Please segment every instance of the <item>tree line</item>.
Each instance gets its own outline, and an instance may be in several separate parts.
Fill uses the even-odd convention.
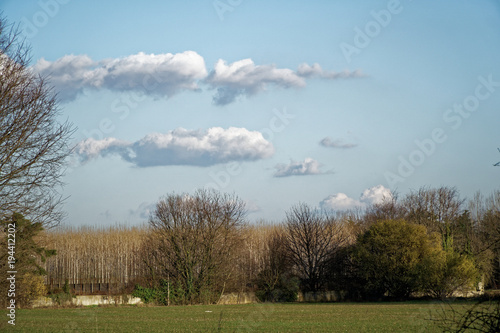
[[[254,291],[261,301],[295,301],[298,293],[336,291],[351,300],[392,298],[403,299],[414,296],[449,297],[458,293],[475,291],[481,284],[487,288],[497,288],[500,281],[500,190],[486,197],[478,193],[470,200],[462,199],[455,188],[446,187],[434,188],[424,187],[400,197],[394,196],[363,210],[340,212],[320,210],[300,202],[289,209],[280,223],[247,222],[244,202],[235,195],[209,190],[200,190],[193,194],[169,194],[159,200],[146,225],[132,228],[116,227],[105,229],[82,227],[78,229],[61,228],[43,231],[40,225],[27,235],[34,240],[21,257],[32,260],[23,264],[43,279],[42,292],[59,293],[66,282],[75,294],[104,293],[108,294],[133,293],[147,301],[162,304],[216,303],[223,293]],[[29,226],[29,221],[16,214],[15,218]]]

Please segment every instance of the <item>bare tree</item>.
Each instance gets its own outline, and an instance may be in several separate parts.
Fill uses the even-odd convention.
[[[370,226],[379,221],[395,219],[400,219],[404,217],[404,212],[398,199],[398,193],[393,193],[392,197],[386,199],[380,203],[376,203],[369,206],[366,210],[363,218],[365,227],[367,230]]]
[[[474,195],[473,199],[469,201],[468,207],[476,235],[475,250],[476,259],[483,273],[485,273],[486,283],[496,290],[500,283],[500,190],[496,190],[490,195],[485,197],[479,192]]]
[[[269,236],[265,244],[266,246],[263,257],[263,266],[257,277],[256,282],[258,288],[256,295],[261,301],[282,302],[291,302],[297,300],[297,294],[299,287],[299,281],[292,273],[292,263],[287,255],[287,240],[282,228],[277,227]]]
[[[42,222],[47,228],[60,222],[61,214],[59,207],[62,200],[58,190],[64,170],[65,160],[70,152],[68,142],[73,131],[71,123],[59,123],[57,119],[59,113],[56,95],[45,78],[35,74],[29,67],[29,49],[20,37],[19,29],[6,23],[5,19],[0,18],[0,219],[4,219],[15,212],[23,214],[34,222]]]
[[[199,190],[193,195],[169,195],[159,201],[149,221],[152,232],[159,241],[157,252],[159,256],[157,262],[161,267],[164,277],[170,280],[176,288],[176,296],[179,303],[212,303],[221,295],[234,269],[231,260],[235,253],[236,248],[240,243],[239,231],[244,224],[245,211],[243,202],[235,196],[207,190]]]
[[[460,199],[459,193],[457,189],[448,187],[433,188],[421,187],[418,191],[414,191],[408,194],[403,200],[402,205],[405,215],[405,217],[408,221],[426,226],[429,232],[437,232],[442,235],[444,248],[449,247],[452,239],[454,224],[461,214],[464,200]]]
[[[310,291],[315,292],[324,288],[328,271],[329,264],[334,257],[335,252],[341,248],[345,243],[345,239],[342,226],[336,223],[335,219],[323,212],[317,211],[306,204],[302,203],[293,207],[286,213],[285,230],[287,251],[301,281],[303,291]]]

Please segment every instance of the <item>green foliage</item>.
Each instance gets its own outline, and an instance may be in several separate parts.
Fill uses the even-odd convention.
[[[459,254],[451,249],[445,251],[441,251],[438,256],[434,257],[432,262],[428,261],[427,279],[428,285],[428,290],[434,297],[444,298],[452,296],[456,292],[466,292],[474,289],[475,284],[479,281],[480,271],[475,266],[474,261],[467,256]]]
[[[62,292],[58,292],[56,293],[49,293],[48,295],[52,300],[52,301],[61,306],[62,305],[64,305],[71,304],[72,300],[72,298],[76,297],[76,296],[69,293]]]
[[[139,285],[136,285],[134,291],[132,292],[132,296],[140,298],[146,304],[163,304],[162,299],[164,299],[163,294],[161,289],[157,288],[146,288]]]
[[[21,304],[25,305],[30,305],[36,299],[41,296],[45,296],[47,293],[47,289],[45,285],[43,276],[31,274],[32,273],[24,273],[18,283],[17,295],[16,300]]]
[[[200,286],[191,285],[187,286],[184,284],[182,280],[175,280],[170,285],[170,304],[178,305],[197,304],[211,304],[216,303],[222,293],[211,289],[210,285]],[[160,279],[160,287],[158,289],[165,302],[158,302],[158,304],[167,305],[168,287],[165,279]]]
[[[15,265],[17,271],[25,271],[40,275],[45,275],[46,273],[43,267],[38,264],[37,259],[39,259],[43,262],[45,262],[47,258],[56,254],[56,250],[48,250],[40,246],[36,243],[35,238],[43,229],[42,223],[38,222],[33,223],[22,215],[18,213],[14,213],[10,218],[1,222],[2,229],[6,230],[7,225],[14,224],[16,230],[15,237],[16,258]]]
[[[65,283],[63,287],[63,292],[67,294],[70,294],[69,280],[67,279],[65,279]]]
[[[428,236],[425,226],[411,224],[403,220],[387,220],[375,223],[363,234],[359,238],[353,250],[353,259],[358,279],[361,285],[363,296],[371,298],[379,298],[387,295],[398,298],[407,298],[411,293],[424,290],[425,280],[429,270],[428,263],[433,262],[434,258],[438,257],[441,250],[439,244],[435,237]]]
[[[145,287],[138,285],[136,285],[132,294],[135,297],[141,298],[141,299],[145,304],[166,305],[170,304],[177,305],[182,305],[189,304],[188,294],[179,282],[172,285],[166,279],[160,279],[158,285],[154,287]],[[203,297],[211,300],[206,303],[213,303],[213,295],[206,290],[199,292],[200,296],[200,301],[203,301]]]
[[[65,282],[62,289],[59,289],[49,292],[48,296],[52,299],[52,301],[61,306],[62,305],[67,305],[72,303],[72,298],[73,298],[77,297],[71,293],[71,290],[69,284],[69,280],[65,278]]]
[[[9,254],[8,251],[1,251],[0,254],[1,269],[0,274],[0,289],[3,295],[7,287],[6,279],[5,275],[8,270],[13,270],[17,271],[16,278],[18,282],[18,286],[16,292],[16,298],[21,306],[30,306],[33,300],[38,297],[46,294],[43,278],[46,273],[45,269],[39,264],[45,262],[45,259],[56,254],[56,250],[48,250],[37,244],[36,238],[43,229],[42,223],[38,222],[32,222],[19,213],[14,213],[8,218],[0,222],[0,230],[4,232],[0,240],[0,245],[3,249],[7,249],[7,229],[15,229],[15,238],[10,238],[16,243],[9,243],[13,250],[14,264],[13,268],[6,269]]]
[[[362,289],[364,297],[370,297],[379,298],[385,295],[401,298],[407,298],[414,292],[422,292],[429,293],[433,296],[443,298],[452,296],[456,292],[473,290],[480,274],[472,258],[454,251],[450,237],[445,245],[437,234],[428,235],[426,228],[422,225],[415,225],[402,220],[388,220],[376,223],[360,236],[353,250],[353,257],[358,285]],[[441,247],[446,245],[446,251]]]

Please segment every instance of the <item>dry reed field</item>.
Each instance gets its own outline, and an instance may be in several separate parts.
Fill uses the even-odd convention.
[[[104,228],[83,226],[78,228],[62,227],[43,232],[38,238],[39,243],[47,249],[55,249],[58,254],[47,259],[45,263],[39,262],[48,271],[45,280],[49,290],[61,289],[67,280],[74,294],[117,294],[130,293],[136,283],[146,283],[151,272],[147,262],[149,256],[143,246],[149,232],[146,226],[133,227],[115,226]],[[263,256],[265,252],[269,235],[280,227],[262,223],[250,226],[245,226],[241,232],[241,242],[235,264],[240,268],[238,274],[246,277],[238,283],[236,278],[231,288],[236,291],[246,288],[246,282],[256,277],[263,264]]]

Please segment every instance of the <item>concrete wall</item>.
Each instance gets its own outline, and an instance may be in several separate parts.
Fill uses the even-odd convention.
[[[130,295],[118,296],[96,295],[90,295],[86,296],[77,296],[72,299],[71,303],[61,304],[62,305],[86,306],[95,305],[129,305],[142,304],[141,299]],[[310,292],[304,294],[299,291],[297,302],[335,302],[345,300],[345,296],[344,292],[332,291],[314,293]],[[243,292],[241,293],[230,293],[222,295],[218,303],[219,304],[246,304],[257,303],[258,300],[254,292]],[[58,306],[58,304],[48,297],[40,297],[33,303],[33,307],[47,307]],[[484,289],[479,289],[479,290],[466,293],[457,293],[454,297],[471,297],[480,295],[484,293]]]
[[[130,295],[111,296],[103,295],[90,295],[88,296],[77,296],[72,298],[72,301],[62,305],[88,306],[93,305],[127,305],[142,304],[141,298],[137,298]],[[33,307],[47,307],[58,306],[58,304],[48,297],[40,297],[33,302]]]
[[[67,306],[71,305],[78,306],[103,305],[127,305],[142,304],[141,299],[130,295],[120,296],[94,295],[89,295],[87,296],[79,296],[73,297],[71,301],[60,305]],[[219,304],[246,304],[255,303],[258,301],[254,292],[249,292],[247,293],[231,293],[222,295],[218,303]],[[40,297],[33,302],[33,307],[54,307],[59,305],[48,297]]]

